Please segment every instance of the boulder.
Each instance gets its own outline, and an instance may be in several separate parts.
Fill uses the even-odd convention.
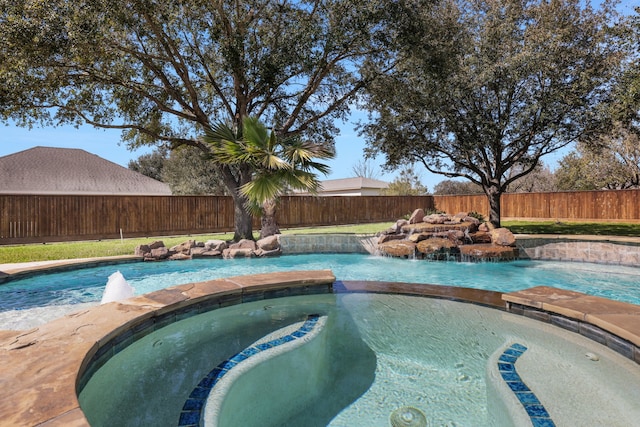
[[[496,228],[495,227],[495,226],[489,222],[488,221],[483,223],[478,227],[479,231],[483,231],[488,232]]]
[[[186,241],[170,248],[170,251],[187,255],[191,254],[190,253],[191,249],[197,247],[196,241],[194,240],[188,240]]]
[[[492,242],[491,235],[488,231],[478,231],[474,233],[470,233],[469,237],[470,236],[473,243],[490,243]]]
[[[193,258],[205,256],[204,255],[207,251],[208,252],[207,248],[198,246],[191,249],[190,254]]]
[[[423,209],[416,209],[411,215],[409,219],[409,224],[414,224],[422,222],[424,218],[425,214]]]
[[[392,241],[381,244],[378,245],[378,250],[381,254],[396,257],[411,258],[415,256],[415,244],[406,240],[395,240],[397,241]]]
[[[462,223],[451,224],[447,224],[429,223],[424,222],[419,224],[407,225],[403,227],[403,232],[408,233],[416,233],[427,232],[432,233],[443,232],[451,230],[459,230],[463,232],[467,230],[471,231],[476,229],[476,225],[471,223],[462,222]]]
[[[384,243],[389,241],[398,240],[403,240],[406,236],[402,234],[387,234],[379,236],[378,240],[378,244]]]
[[[224,258],[230,258],[228,259],[243,257],[253,257],[255,254],[253,249],[240,247],[236,248],[231,248],[231,247],[224,250],[222,254]]]
[[[502,246],[491,244],[474,244],[472,245],[465,245],[459,247],[461,255],[476,260],[512,260],[518,258],[518,248],[514,247]]]
[[[253,251],[255,251],[257,248],[256,242],[252,240],[247,239],[243,239],[238,242],[230,244],[227,249],[247,249]]]
[[[164,246],[152,249],[151,248],[150,257],[157,260],[164,259],[168,258],[171,254],[169,250],[165,247]]]
[[[491,240],[493,244],[501,246],[515,246],[516,239],[512,232],[506,228],[497,228],[490,231]]]
[[[269,236],[265,238],[261,239],[256,242],[257,247],[262,250],[265,251],[271,251],[278,250],[280,247],[279,240],[277,235],[272,235],[274,236]]]
[[[265,250],[260,248],[255,251],[254,250],[254,255],[258,257],[268,257],[277,256],[281,254],[281,250],[282,249],[278,248],[271,250]]]
[[[204,243],[204,247],[208,250],[219,251],[221,252],[228,247],[227,242],[222,240],[208,240],[208,241]]]
[[[166,259],[171,260],[185,260],[192,259],[191,255],[180,252],[178,252],[171,255]]]
[[[145,244],[136,246],[134,253],[136,256],[140,256],[144,257],[146,256],[150,256],[151,249],[150,249],[149,245],[143,245]]]
[[[150,249],[151,250],[160,248],[165,246],[163,242],[164,241],[154,241],[148,245]]]
[[[409,221],[405,219],[401,219],[397,221],[396,222],[391,228],[392,229],[394,233],[401,233],[402,231],[403,226],[408,225],[409,223]]]
[[[458,246],[448,238],[429,238],[418,243],[416,248],[419,252],[426,255],[437,254],[449,254],[453,252],[457,253]]]
[[[465,236],[465,232],[461,230],[448,230],[442,232],[434,233],[433,236],[434,237],[446,238],[454,242],[462,241],[463,240]]]
[[[423,222],[431,224],[444,224],[449,218],[449,216],[441,214],[432,214],[423,218]]]
[[[425,232],[421,233],[417,233],[411,234],[408,238],[409,242],[417,243],[430,237],[431,237],[431,233],[428,233]]]
[[[480,223],[480,220],[475,217],[467,216],[461,219],[464,222],[472,223],[479,227]]]

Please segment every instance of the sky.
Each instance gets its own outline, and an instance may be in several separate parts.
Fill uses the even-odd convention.
[[[141,155],[152,151],[152,147],[147,147],[130,152],[120,138],[121,132],[117,130],[96,129],[90,126],[84,126],[77,128],[70,126],[26,129],[12,125],[4,126],[0,124],[0,157],[39,146],[66,148],[79,148],[120,165],[126,167],[130,160],[135,160]],[[327,162],[331,169],[331,174],[322,179],[336,179],[354,177],[353,167],[363,159],[366,143],[363,138],[358,135],[354,128],[357,121],[367,117],[363,114],[356,111],[349,121],[338,125],[341,130],[340,134],[336,139],[336,158]],[[428,191],[433,191],[434,185],[447,178],[430,173],[420,166],[415,169],[420,177],[422,184],[427,186]],[[369,163],[379,169],[378,179],[390,182],[397,176],[396,172],[383,172],[379,167],[385,160],[381,154]],[[625,0],[620,2],[618,10],[624,14],[632,14],[634,7],[640,6],[640,0]],[[557,163],[568,150],[565,150],[542,158],[543,162],[554,170]]]

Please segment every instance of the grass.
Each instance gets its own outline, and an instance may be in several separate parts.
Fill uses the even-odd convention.
[[[132,255],[136,246],[149,243],[156,240],[162,240],[167,248],[191,239],[199,241],[205,241],[213,239],[230,240],[234,237],[230,234],[211,234],[205,235],[138,238],[96,241],[67,242],[23,245],[0,246],[0,264],[38,261],[101,257],[125,255]],[[394,223],[376,223],[345,226],[337,226],[293,229],[285,229],[281,230],[283,234],[306,234],[339,233],[373,234],[389,227]],[[258,237],[257,233],[254,237]]]
[[[201,241],[213,239],[228,240],[232,239],[233,234],[210,234],[205,235],[138,238],[115,240],[72,242],[5,246],[0,246],[0,264],[37,261],[129,255],[133,254],[135,247],[141,244],[146,244],[156,240],[162,240],[168,248],[190,239]],[[542,221],[537,222],[529,221],[504,221],[503,226],[507,227],[516,234],[557,234],[580,235],[608,235],[640,237],[640,224],[616,223],[589,223]],[[283,234],[302,234],[341,233],[374,234],[391,226],[394,223],[375,223],[354,225],[288,229],[281,229]]]
[[[508,228],[515,234],[555,234],[578,235],[596,235],[617,236],[640,237],[640,224],[624,223],[602,223],[584,222],[530,221],[503,221],[502,225]]]

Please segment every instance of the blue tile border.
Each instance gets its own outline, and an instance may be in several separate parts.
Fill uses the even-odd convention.
[[[517,371],[515,365],[517,360],[528,348],[521,344],[515,343],[505,350],[498,360],[497,365],[501,376],[508,386],[514,393],[524,408],[531,420],[533,427],[555,427],[555,425],[546,409],[535,395],[522,380]]]
[[[230,357],[219,364],[206,376],[201,380],[191,393],[185,403],[180,414],[178,423],[178,427],[199,427],[201,418],[202,411],[210,393],[217,383],[233,368],[239,363],[265,350],[276,347],[303,337],[314,330],[320,317],[318,314],[310,314],[307,318],[303,325],[295,331],[290,334],[276,338],[270,341],[254,345]]]

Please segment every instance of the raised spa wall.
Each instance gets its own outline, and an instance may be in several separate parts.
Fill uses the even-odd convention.
[[[521,259],[569,261],[635,266],[640,265],[640,238],[630,238],[610,236],[587,236],[547,235],[516,235],[516,244]],[[377,237],[369,235],[343,234],[308,234],[304,235],[280,235],[281,250],[285,254],[310,253],[375,253]]]

